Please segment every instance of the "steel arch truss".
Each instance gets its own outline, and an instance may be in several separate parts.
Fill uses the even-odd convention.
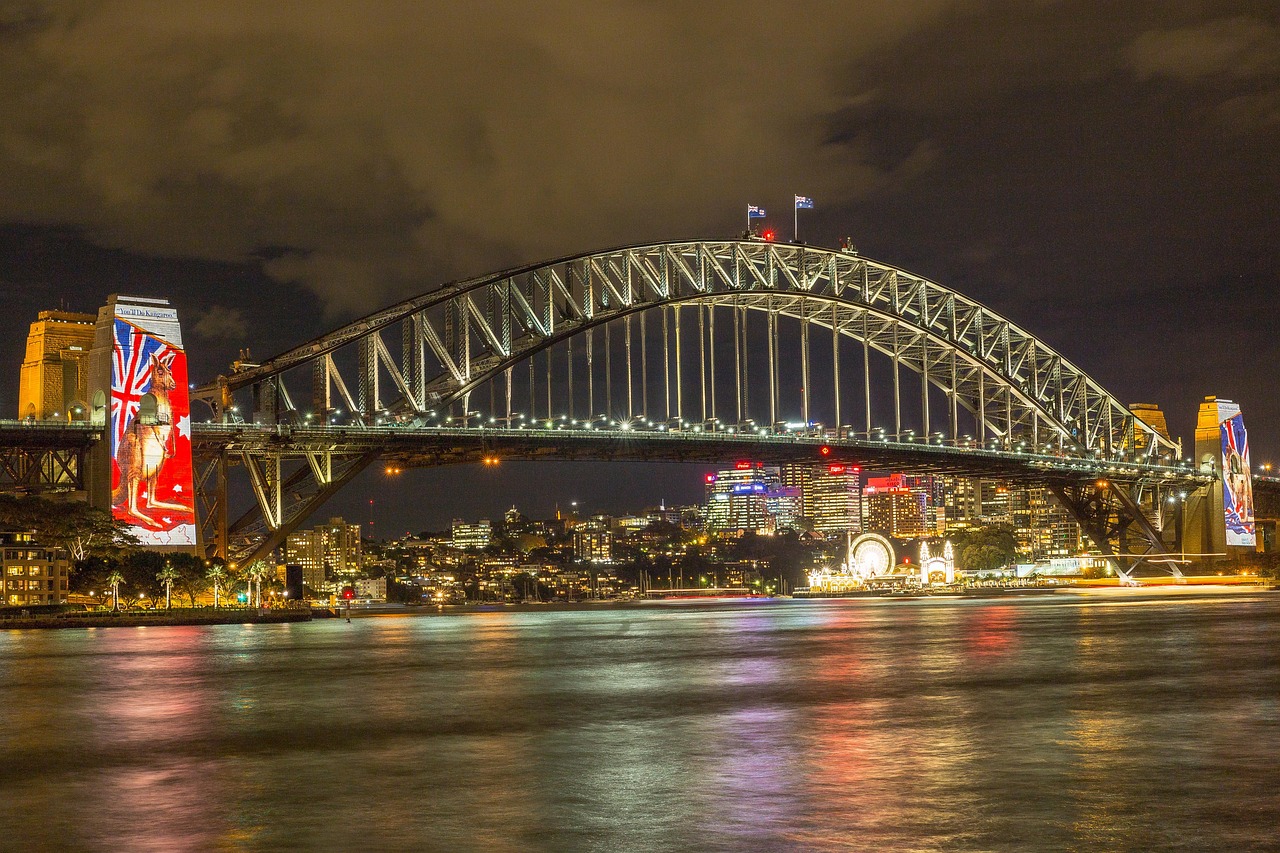
[[[1012,322],[971,299],[931,281],[847,252],[755,240],[653,244],[573,257],[455,283],[385,309],[257,366],[226,376],[196,392],[223,415],[239,389],[252,388],[255,419],[270,422],[298,416],[296,371],[310,370],[310,402],[317,417],[341,408],[360,424],[424,415],[467,397],[475,388],[544,348],[629,314],[680,303],[732,305],[831,324],[920,374],[974,414],[988,438],[1042,442],[1051,437],[1069,454],[1118,459],[1179,454],[1179,448],[1133,415],[1127,407],[1061,355]],[[355,352],[340,365],[334,354],[349,345]]]
[[[652,244],[571,257],[450,284],[384,309],[256,366],[247,366],[195,391],[224,423],[238,421],[237,408],[246,406],[256,424],[325,427],[338,412],[351,427],[423,426],[460,405],[467,425],[472,393],[488,382],[491,395],[503,375],[510,421],[513,370],[527,361],[532,415],[535,356],[546,350],[546,414],[552,416],[551,348],[565,348],[569,365],[561,376],[572,417],[575,342],[591,382],[595,332],[603,326],[606,385],[614,374],[608,367],[610,329],[621,326],[626,339],[628,410],[632,393],[632,322],[638,315],[642,353],[646,316],[662,322],[663,383],[670,383],[667,355],[675,352],[676,415],[682,419],[680,357],[681,308],[695,308],[699,351],[709,339],[711,370],[698,363],[699,382],[711,381],[711,415],[715,414],[715,313],[732,311],[735,349],[743,345],[737,391],[740,411],[747,397],[746,316],[764,313],[769,327],[769,404],[770,424],[780,420],[775,363],[779,317],[798,321],[804,374],[801,418],[809,423],[809,327],[832,330],[836,425],[840,422],[839,339],[861,341],[867,388],[864,438],[872,434],[869,352],[881,353],[892,364],[894,440],[902,439],[902,368],[921,376],[918,407],[925,440],[931,440],[935,423],[947,422],[957,443],[958,410],[969,411],[980,443],[1058,453],[1066,457],[1145,463],[1180,456],[1180,450],[1053,349],[983,305],[936,283],[852,253],[753,240]],[[203,462],[200,478],[206,542],[216,542],[224,556],[260,555],[283,542],[291,530],[377,456],[377,452],[299,458],[264,447],[231,444]],[[235,521],[227,520],[226,479],[231,466],[244,470],[255,503]],[[947,411],[930,413],[930,388],[940,389]],[[674,320],[674,348],[666,340],[668,317]],[[671,416],[671,385],[667,385],[667,415]],[[1087,517],[1087,502],[1073,502]],[[702,388],[704,420],[708,393]]]

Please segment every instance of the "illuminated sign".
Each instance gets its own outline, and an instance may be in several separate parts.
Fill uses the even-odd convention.
[[[168,308],[121,305],[116,307],[113,325],[111,372],[110,434],[113,475],[112,510],[114,518],[126,524],[144,546],[194,546],[196,542],[187,361],[178,330],[176,310]]]
[[[1226,545],[1253,547],[1257,544],[1253,501],[1250,458],[1247,434],[1238,405],[1219,401],[1218,410],[1220,421],[1223,497],[1225,523]]]
[[[745,483],[743,484],[735,484],[732,488],[733,495],[760,494],[764,493],[766,489],[765,484],[761,483]]]
[[[715,483],[717,479],[717,475],[713,473],[705,474],[705,483],[710,484]]]
[[[752,466],[752,463],[748,461],[740,461],[735,464],[735,470],[750,470]]]
[[[829,474],[834,475],[842,474],[846,472],[846,466],[838,464],[831,464],[828,469]]]

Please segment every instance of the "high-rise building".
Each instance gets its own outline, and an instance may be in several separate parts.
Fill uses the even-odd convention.
[[[899,473],[888,477],[868,479],[868,484],[864,491],[865,511],[865,529],[896,538],[912,538],[933,534],[927,518],[928,498],[926,494],[908,487],[906,478]]]
[[[779,471],[780,482],[783,487],[797,489],[801,497],[801,515],[812,522],[814,515],[814,494],[812,486],[815,473],[825,466],[808,463],[787,463],[780,466]]]
[[[1082,532],[1075,519],[1044,486],[1023,486],[1008,489],[1010,516],[1019,557],[1031,561],[1077,556],[1081,552]]]
[[[304,583],[318,593],[328,581],[357,574],[362,568],[361,528],[359,524],[348,524],[341,518],[331,518],[327,524],[318,525],[311,529],[298,531],[290,535],[287,544],[287,562],[302,566]]]
[[[980,481],[972,477],[944,476],[939,478],[942,490],[942,504],[945,510],[946,522],[949,527],[966,527],[978,522],[981,516],[980,489]]]
[[[945,510],[934,504],[934,483],[932,478],[893,474],[887,477],[869,479],[864,493],[865,513],[865,529],[897,538],[911,538],[936,535],[939,530],[939,514],[945,522]]]
[[[23,418],[87,421],[89,417],[88,384],[88,354],[94,343],[96,315],[61,311],[41,311],[30,327],[24,360],[21,367],[18,417]]]
[[[574,529],[574,555],[576,559],[594,562],[610,562],[612,558],[612,534],[606,529],[597,525],[584,525]]]
[[[771,497],[774,511],[778,511],[781,486],[777,467],[765,467],[762,463],[744,461],[736,463],[735,468],[705,475],[706,529],[713,533],[741,531],[773,532],[777,527],[777,519],[770,510]],[[788,496],[791,513],[799,508],[800,496],[794,492]]]
[[[814,530],[827,537],[843,536],[848,533],[860,533],[863,528],[863,507],[860,468],[845,464],[830,464],[817,467],[811,476],[809,490],[812,496],[810,512]]]
[[[765,493],[765,510],[773,520],[773,530],[800,530],[804,528],[804,522],[802,493],[800,489],[783,486],[779,486]]]
[[[1000,480],[981,479],[978,483],[980,513],[978,517],[979,521],[985,524],[1013,524],[1011,495],[1013,490],[1008,481]]]
[[[465,522],[460,519],[454,519],[451,526],[451,545],[455,548],[471,550],[480,550],[488,547],[492,540],[492,525],[490,519],[481,519],[475,524]]]

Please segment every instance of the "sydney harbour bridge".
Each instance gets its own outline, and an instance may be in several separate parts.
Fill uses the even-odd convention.
[[[1184,495],[1212,481],[1214,474],[1183,458],[1182,450],[1061,354],[1009,319],[943,285],[847,250],[741,239],[637,245],[559,259],[450,283],[371,314],[260,363],[245,361],[192,391],[197,515],[208,554],[243,562],[267,555],[336,492],[375,462],[393,469],[506,460],[564,459],[723,462],[746,458],[769,461],[850,462],[867,468],[991,477],[1047,486],[1103,552],[1158,562],[1183,549],[1171,515]]]

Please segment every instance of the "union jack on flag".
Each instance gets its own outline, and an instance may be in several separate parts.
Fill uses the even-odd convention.
[[[113,455],[122,443],[125,432],[140,408],[142,397],[150,390],[152,383],[152,355],[168,366],[172,364],[176,352],[165,342],[117,318],[114,323],[114,341],[112,361],[112,385],[111,414],[113,426]]]

